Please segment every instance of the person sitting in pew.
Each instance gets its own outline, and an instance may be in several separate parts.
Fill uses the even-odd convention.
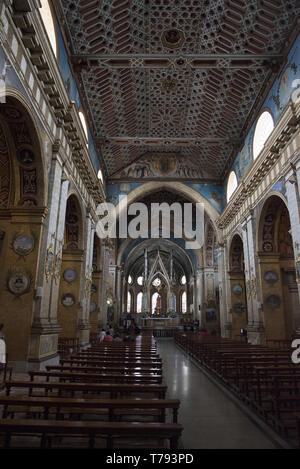
[[[113,341],[113,338],[109,331],[107,331],[105,336],[103,340],[103,342],[109,342]]]
[[[121,337],[117,334],[116,334],[114,338],[114,341],[117,342],[122,342],[123,341]]]

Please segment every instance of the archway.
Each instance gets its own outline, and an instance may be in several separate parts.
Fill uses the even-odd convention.
[[[244,266],[244,259],[243,242],[240,236],[237,233],[233,238],[230,246],[229,265],[229,277],[231,297],[232,325],[232,337],[240,336],[241,329],[246,329],[248,321],[247,308],[246,288]]]
[[[266,340],[289,339],[293,333],[299,320],[300,310],[296,277],[295,263],[292,237],[290,233],[290,219],[287,206],[281,195],[274,194],[267,199],[262,209],[260,219],[258,231],[258,252],[260,271],[260,279],[263,295],[262,301],[263,313],[266,336]]]
[[[82,278],[84,254],[83,245],[83,219],[82,212],[78,198],[76,194],[72,193],[68,197],[66,210],[65,225],[64,240],[62,262],[62,277],[60,285],[60,289],[58,303],[58,322],[62,328],[61,337],[68,338],[74,338],[78,336],[78,322],[80,314],[82,295],[90,294],[90,291],[83,291],[85,287],[85,282]]]
[[[3,306],[0,312],[0,321],[4,326],[8,356],[10,361],[25,361],[33,355],[38,355],[41,348],[38,340],[31,344],[31,331],[36,303],[34,294],[40,266],[44,261],[41,244],[44,222],[47,214],[46,203],[46,179],[40,138],[35,120],[24,98],[17,99],[18,94],[9,89],[6,98],[6,103],[0,103],[0,261],[2,266],[0,276],[0,302]]]

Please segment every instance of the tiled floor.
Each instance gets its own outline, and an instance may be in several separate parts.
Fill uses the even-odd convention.
[[[248,416],[217,387],[174,343],[172,339],[158,339],[159,352],[163,360],[163,372],[164,380],[168,387],[168,397],[181,399],[181,406],[178,420],[184,427],[182,442],[184,449],[276,449],[275,443],[255,424],[250,420]]]

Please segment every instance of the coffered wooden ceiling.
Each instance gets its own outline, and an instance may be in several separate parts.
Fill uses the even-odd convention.
[[[108,178],[149,152],[170,152],[180,155],[193,165],[203,169],[207,177],[219,182],[223,181],[253,118],[284,61],[291,36],[295,34],[300,7],[299,1],[294,0],[83,0],[59,0],[58,16],[68,42],[71,64],[80,84],[83,98],[97,148],[103,159]]]

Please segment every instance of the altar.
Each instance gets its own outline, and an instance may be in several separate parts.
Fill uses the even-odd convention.
[[[148,327],[152,328],[159,327],[157,328],[166,327],[173,327],[178,325],[179,321],[177,317],[173,318],[169,317],[148,317],[142,319],[142,327]]]

